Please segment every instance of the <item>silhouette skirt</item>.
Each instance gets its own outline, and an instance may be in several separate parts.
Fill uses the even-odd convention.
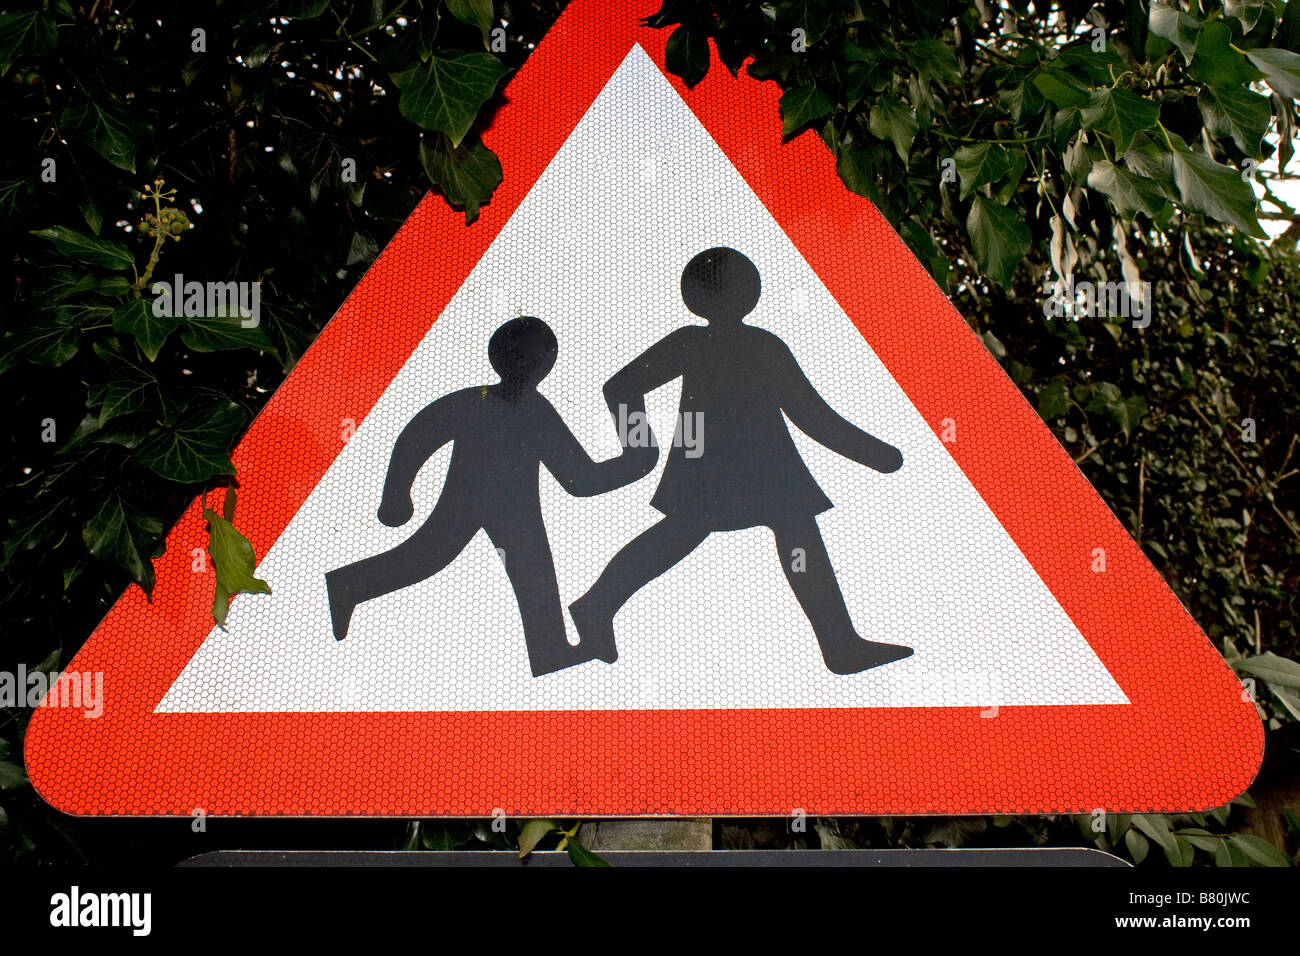
[[[834,507],[802,461],[788,433],[766,442],[727,443],[705,440],[703,454],[691,459],[683,447],[672,446],[661,480],[651,503],[662,514],[714,532],[758,526],[778,527],[805,520]]]

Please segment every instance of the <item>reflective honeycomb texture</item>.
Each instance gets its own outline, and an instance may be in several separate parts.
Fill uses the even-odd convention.
[[[54,805],[77,813],[442,814],[870,813],[1186,809],[1221,804],[1247,783],[1259,759],[1260,727],[1235,678],[1032,411],[877,212],[837,182],[831,158],[812,134],[782,144],[773,86],[715,71],[692,92],[661,72],[663,35],[633,24],[606,24],[598,4],[578,0],[517,78],[487,140],[502,155],[507,180],[472,228],[432,197],[423,203],[252,427],[236,454],[241,486],[237,524],[253,539],[273,594],[237,597],[225,628],[212,627],[202,520],[194,508],[172,532],[153,605],[129,591],[70,669],[105,672],[105,716],[91,721],[66,708],[43,707],[28,736],[32,779]],[[345,641],[332,636],[324,573],[396,547],[428,519],[442,489],[453,447],[434,453],[414,480],[412,520],[392,529],[376,515],[396,436],[421,409],[446,394],[496,381],[486,349],[495,328],[520,314],[541,317],[558,337],[558,361],[540,389],[589,455],[603,461],[622,450],[601,392],[606,379],[677,328],[702,323],[681,302],[681,268],[700,250],[733,246],[759,268],[763,294],[747,321],[782,338],[819,394],[844,418],[903,451],[903,468],[884,475],[847,460],[792,428],[797,450],[833,506],[817,518],[852,619],[862,637],[912,646],[912,657],[850,676],[831,674],[784,574],[772,532],[762,527],[716,534],[630,599],[614,622],[620,656],[533,678],[504,554],[480,531],[441,573],[358,606]],[[651,505],[668,449],[651,475],[599,497],[574,497],[543,468],[539,493],[563,604],[580,597],[619,549],[662,517]],[[649,423],[665,445],[674,433],[680,379],[649,394]],[[708,455],[710,421],[693,436]]]

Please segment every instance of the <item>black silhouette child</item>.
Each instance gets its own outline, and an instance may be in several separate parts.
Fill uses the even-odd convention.
[[[854,629],[814,516],[833,507],[801,460],[782,413],[808,436],[845,457],[884,473],[902,466],[902,453],[844,420],[817,393],[782,340],[770,332],[742,323],[760,299],[760,274],[748,258],[731,248],[712,248],[692,258],[680,279],[683,301],[692,312],[708,320],[708,325],[681,328],[660,341],[606,382],[605,397],[616,417],[644,413],[644,395],[680,376],[682,380],[678,429],[691,422],[703,440],[692,450],[675,441],[651,505],[666,516],[617,553],[594,585],[569,608],[584,645],[603,647],[602,660],[617,659],[612,619],[625,602],[639,589],[677,564],[713,532],[765,526],[772,529],[788,582],[813,627],[827,668],[838,674],[850,674],[910,656],[912,648],[863,640]]]
[[[407,523],[414,511],[409,491],[420,468],[443,444],[455,443],[442,493],[426,523],[393,550],[326,573],[333,632],[338,641],[345,637],[356,605],[427,579],[449,565],[482,527],[501,554],[520,609],[532,673],[536,677],[592,659],[605,648],[568,645],[551,550],[541,514],[538,480],[542,463],[572,495],[589,496],[604,493],[639,479],[653,469],[659,453],[655,446],[625,448],[621,456],[596,464],[536,387],[556,362],[557,344],[552,330],[538,318],[524,317],[505,322],[489,339],[489,360],[501,379],[498,384],[459,390],[428,405],[401,431],[392,453],[377,517],[391,528]]]

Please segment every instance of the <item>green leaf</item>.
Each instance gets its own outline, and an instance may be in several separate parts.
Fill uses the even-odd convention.
[[[919,126],[913,109],[896,96],[888,95],[881,97],[872,105],[869,116],[869,129],[872,134],[880,139],[892,142],[897,153],[901,160],[906,163]]]
[[[1070,404],[1070,396],[1067,384],[1063,377],[1058,376],[1038,393],[1037,411],[1042,419],[1049,420],[1064,417],[1068,412]]]
[[[1012,273],[1030,249],[1032,237],[1021,216],[1013,210],[976,195],[967,218],[967,228],[977,260],[985,274],[1005,288],[1010,288]]]
[[[124,243],[113,240],[107,240],[84,234],[59,224],[45,229],[32,231],[33,235],[51,241],[58,251],[72,260],[117,271],[132,268],[135,258]]]
[[[1197,42],[1201,24],[1200,20],[1183,12],[1171,3],[1153,2],[1151,6],[1149,24],[1150,32],[1171,42],[1178,48],[1187,63],[1191,63],[1197,48]]]
[[[212,559],[217,581],[212,615],[218,624],[224,626],[231,598],[242,592],[271,594],[271,589],[266,581],[254,577],[256,554],[251,542],[225,517],[206,507],[201,514],[208,523],[209,539],[208,551]]]
[[[710,64],[710,49],[706,35],[681,24],[674,30],[667,42],[665,52],[665,66],[669,71],[682,78],[689,88],[700,82],[706,75]]]
[[[1114,142],[1117,153],[1128,150],[1135,133],[1155,127],[1159,114],[1159,105],[1153,101],[1123,89],[1106,88],[1095,91],[1081,110],[1082,127],[1087,130],[1099,128],[1106,132]]]
[[[138,130],[112,106],[104,105],[109,102],[106,96],[97,96],[86,99],[64,110],[61,120],[62,131],[70,137],[84,141],[105,159],[118,168],[134,173],[137,150]]]
[[[108,495],[98,511],[83,527],[82,538],[89,552],[98,559],[126,568],[147,594],[151,594],[154,582],[154,570],[148,557],[162,532],[161,522],[156,518],[145,514],[127,505],[117,493],[113,492]]]
[[[1137,427],[1147,408],[1147,403],[1145,398],[1141,396],[1129,396],[1106,407],[1106,412],[1118,425],[1126,438],[1130,437],[1133,430]]]
[[[115,418],[153,409],[160,405],[160,394],[157,380],[127,365],[122,363],[95,397],[101,406],[96,423],[100,427]]]
[[[1074,42],[1062,48],[1055,58],[1055,63],[1065,67],[1075,67],[1085,72],[1094,83],[1108,85],[1128,68],[1122,57],[1115,50],[1113,44],[1107,43],[1103,50],[1097,51],[1092,48],[1092,42],[1090,38]]]
[[[486,49],[490,43],[490,34],[493,24],[493,0],[446,0],[447,9],[456,19],[468,25],[479,28]]]
[[[1300,4],[1288,2],[1282,14],[1275,40],[1280,46],[1293,51],[1300,52]]]
[[[1172,160],[1174,180],[1184,205],[1190,211],[1206,215],[1230,225],[1255,238],[1267,238],[1256,219],[1257,205],[1255,195],[1238,171],[1215,162],[1203,154],[1193,151],[1171,135],[1174,146]]]
[[[22,766],[6,760],[0,760],[0,790],[9,790],[24,786],[28,783],[28,779]]]
[[[1178,846],[1171,831],[1168,818],[1161,814],[1133,814],[1131,823],[1145,835],[1168,852],[1178,853]]]
[[[1268,98],[1241,88],[1226,88],[1215,90],[1204,86],[1197,97],[1207,131],[1216,136],[1230,136],[1243,153],[1256,159],[1263,159],[1261,141],[1268,129],[1272,116]]]
[[[961,184],[959,199],[965,199],[975,190],[985,184],[998,180],[1010,169],[1011,163],[1006,149],[998,144],[983,143],[973,146],[964,146],[956,152],[954,157]]]
[[[214,316],[193,316],[184,318],[180,331],[181,340],[187,347],[199,352],[208,352],[242,348],[270,353],[278,358],[278,353],[269,340],[261,326],[243,327],[241,316]]]
[[[232,475],[236,472],[229,456],[235,435],[245,423],[244,411],[232,402],[226,401],[186,415],[175,427],[155,436],[138,449],[134,456],[135,462],[171,480],[186,484],[200,482],[222,475]]]
[[[1261,48],[1249,51],[1246,55],[1251,62],[1262,71],[1268,85],[1284,98],[1300,99],[1300,55],[1288,50],[1273,48]]]
[[[1190,76],[1216,87],[1234,87],[1263,78],[1264,74],[1251,65],[1246,56],[1232,45],[1230,28],[1221,20],[1213,20],[1202,25],[1197,41],[1196,52],[1188,71]]]
[[[1125,844],[1135,864],[1141,864],[1148,854],[1150,846],[1148,840],[1136,830],[1131,829],[1125,832],[1124,838]]]
[[[565,847],[572,863],[579,867],[606,867],[611,866],[608,862],[583,846],[576,837],[571,836],[567,839]]]
[[[523,858],[533,851],[540,841],[549,834],[559,829],[558,825],[553,821],[548,819],[530,819],[522,825],[519,840],[519,858]]]
[[[1173,166],[1172,153],[1146,134],[1139,134],[1134,137],[1133,143],[1124,155],[1125,166],[1137,174],[1151,181],[1156,189],[1168,200],[1177,201],[1179,197],[1173,174]]]
[[[961,80],[961,73],[953,48],[948,44],[935,39],[920,39],[909,44],[904,51],[904,59],[916,72],[923,83],[933,82],[941,86]]]
[[[1300,663],[1266,651],[1262,654],[1236,660],[1233,665],[1236,670],[1262,679],[1271,685],[1300,690]]]
[[[1109,161],[1104,160],[1095,164],[1087,178],[1087,185],[1108,197],[1122,217],[1130,219],[1140,211],[1155,220],[1167,204],[1164,197],[1153,181],[1120,167]]]
[[[419,147],[420,160],[430,181],[441,189],[452,204],[465,210],[467,224],[472,223],[478,216],[481,205],[487,202],[502,179],[503,173],[499,158],[476,137],[455,148],[444,134],[426,134]]]
[[[828,95],[817,86],[806,86],[788,89],[780,98],[779,105],[783,121],[783,135],[788,136],[811,123],[824,117],[833,110],[833,104]]]
[[[155,360],[167,337],[181,325],[182,319],[155,315],[152,302],[142,298],[133,298],[117,308],[113,313],[112,322],[115,333],[132,335],[142,351],[151,362]]]
[[[26,322],[5,333],[0,351],[0,373],[24,361],[46,366],[59,366],[70,360],[79,350],[82,329],[77,320],[77,312],[72,308],[61,306],[35,310]]]
[[[35,9],[0,13],[0,77],[7,75],[13,64],[22,56],[45,56],[53,51],[57,43],[57,25],[53,17],[44,10]]]
[[[876,183],[871,155],[863,147],[841,145],[837,151],[837,159],[836,172],[847,187],[856,194],[866,197],[879,208],[884,205],[884,198],[880,193]]]
[[[1290,861],[1287,856],[1271,843],[1258,836],[1238,833],[1228,837],[1234,847],[1238,849],[1252,861],[1260,865],[1275,867],[1290,867]]]
[[[1249,34],[1257,24],[1263,11],[1264,0],[1224,0],[1224,13],[1228,16],[1238,19],[1242,24],[1244,33]]]
[[[1034,72],[1031,77],[1031,82],[1040,93],[1059,108],[1082,107],[1089,99],[1090,91],[1060,70],[1043,69]]]
[[[454,146],[459,146],[471,127],[481,107],[493,94],[500,79],[508,70],[494,55],[476,52],[434,53],[427,62],[417,64],[405,72],[392,76],[401,91],[398,106],[400,114],[425,129],[442,132],[450,137]]]

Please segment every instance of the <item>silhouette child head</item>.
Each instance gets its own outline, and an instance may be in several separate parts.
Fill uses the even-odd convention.
[[[555,335],[546,323],[536,317],[524,316],[505,322],[493,333],[488,346],[489,361],[502,380],[497,390],[509,400],[514,400],[527,389],[534,387],[549,373],[556,359],[558,348]]]
[[[715,247],[697,254],[687,265],[682,274],[681,289],[684,302],[690,311],[715,324],[739,323],[757,305],[761,290],[760,276],[754,264],[742,253],[728,247]]]

